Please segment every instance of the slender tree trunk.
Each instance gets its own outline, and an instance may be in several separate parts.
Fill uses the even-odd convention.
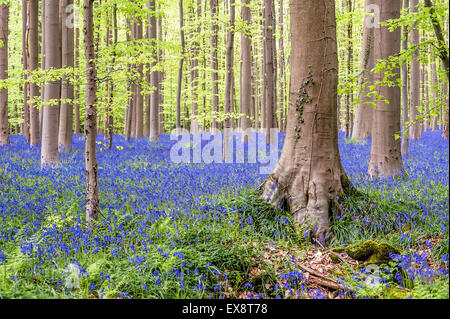
[[[309,225],[313,237],[322,240],[326,239],[326,234],[329,228],[329,213],[338,208],[337,197],[349,192],[350,182],[341,164],[337,139],[337,128],[336,124],[338,67],[334,0],[315,1],[305,0],[290,0],[292,47],[290,61],[291,65],[290,98],[289,114],[287,120],[286,138],[280,159],[276,168],[263,185],[262,199],[276,206],[285,204],[289,206],[297,225]]]
[[[59,102],[61,95],[61,80],[56,80],[46,83],[44,91],[44,111],[42,131],[41,166],[44,167],[55,167],[59,165],[58,150],[58,133],[59,113],[60,109]],[[61,54],[60,37],[59,0],[45,0],[44,20],[45,28],[44,44],[45,50],[45,71],[53,68],[57,69],[61,68]]]
[[[158,75],[158,93],[159,121],[158,119],[159,127],[159,134],[165,134],[165,128],[164,124],[165,122],[163,106],[164,100],[163,84],[164,78],[164,50],[159,48],[158,53],[158,61],[162,67],[162,71],[157,71]],[[158,18],[158,42],[164,42],[163,36],[162,21],[162,15],[160,14]],[[161,3],[158,8],[161,10]]]
[[[449,62],[448,43],[446,43],[439,20],[437,16],[433,5],[431,0],[423,0],[426,7],[430,8],[430,17],[432,22],[435,35],[439,43],[440,44],[438,48],[440,56],[442,62],[447,76],[447,79],[450,83],[449,72]],[[447,25],[447,38],[448,36],[448,23]]]
[[[252,64],[251,57],[251,42],[250,33],[251,21],[250,0],[244,0],[242,4],[241,13],[241,17],[245,25],[244,31],[241,36],[242,69],[242,76],[241,99],[242,103],[241,107],[243,115],[241,118],[241,128],[243,132],[242,137],[244,141],[248,141],[248,135],[244,134],[251,126],[250,120],[252,91],[251,88],[251,68]]]
[[[9,4],[0,4],[0,71],[0,81],[8,79],[8,39],[9,31],[8,27],[9,17]],[[10,142],[9,137],[8,114],[8,88],[0,88],[0,146],[5,145],[9,145]]]
[[[77,74],[75,77],[76,83],[75,91],[74,96],[75,94],[74,103],[75,114],[74,125],[74,130],[75,134],[79,134],[81,133],[80,124],[80,105],[79,101],[80,97],[80,92],[79,77]],[[75,32],[75,69],[78,70],[79,68],[79,29],[80,28],[76,27]]]
[[[374,66],[374,57],[373,53],[375,40],[374,37],[374,28],[369,25],[366,20],[365,20],[363,32],[363,37],[361,67],[362,74],[360,76],[358,86],[363,86],[362,90],[359,94],[359,106],[356,108],[355,113],[354,124],[352,132],[352,138],[356,140],[363,140],[371,136],[372,116],[372,112],[373,108],[371,104],[372,99],[367,96],[369,91],[369,86],[373,84],[373,75],[370,71]],[[365,0],[365,7],[367,8],[371,4],[372,0]],[[368,16],[364,19],[369,19],[372,18]]]
[[[431,127],[432,131],[436,131],[437,129],[437,125],[438,115],[434,115],[436,114],[437,96],[437,83],[438,85],[437,72],[436,61],[434,58],[431,63],[431,101],[432,109],[430,117],[431,116],[432,117],[431,122]]]
[[[371,152],[368,172],[370,176],[377,176],[384,177],[400,175],[404,173],[401,151],[400,139],[395,139],[395,134],[400,134],[400,98],[401,92],[399,86],[380,86],[377,93],[390,102],[388,104],[383,101],[378,101],[374,113],[374,119],[372,131],[372,139]],[[401,29],[398,28],[390,33],[387,26],[381,26],[375,29],[375,38],[380,40],[375,46],[374,54],[375,60],[382,59],[386,59],[390,56],[394,56],[400,52],[401,38]],[[380,10],[380,23],[390,19],[396,19],[400,18],[401,2],[393,1],[376,0],[375,4],[379,6]],[[398,80],[400,70],[397,68],[389,71],[394,75],[389,79],[394,82]],[[385,77],[385,73],[377,73],[375,76],[375,81],[381,81]]]
[[[117,6],[118,5],[114,4],[113,11],[113,35],[114,33],[113,44],[114,48],[113,53],[113,57],[111,65],[111,72],[113,69],[115,64],[116,58],[116,46],[118,42],[117,18]],[[112,109],[110,107],[108,117],[108,148],[110,149],[112,148],[112,144],[114,131],[114,113]],[[111,107],[114,99],[114,83],[115,82],[111,81],[110,94],[110,103]]]
[[[179,7],[180,29],[180,38],[182,49],[180,62],[178,72],[177,94],[176,105],[176,125],[177,135],[180,134],[181,122],[181,95],[182,91],[183,71],[183,65],[185,57],[184,58],[185,50],[185,40],[183,26],[184,28],[183,0],[179,0]]]
[[[38,51],[39,46],[38,39],[38,23],[39,25],[38,16],[39,12],[38,7],[38,1],[27,0],[27,5],[28,19],[27,28],[29,52],[27,64],[29,72],[32,72],[39,68]],[[40,143],[39,111],[35,102],[30,102],[30,147],[38,146]],[[37,98],[40,94],[38,85],[35,83],[30,83],[30,100]]]
[[[419,119],[417,119],[418,113],[418,108],[420,105],[420,71],[419,52],[417,48],[413,55],[411,63],[410,94],[411,94],[410,113],[410,119],[412,123],[410,127],[410,139],[415,140],[421,138],[422,132],[421,124]],[[418,45],[420,41],[420,36],[418,28],[413,28],[410,32],[410,41],[411,45]],[[411,0],[410,9],[412,13],[418,13],[418,0]]]
[[[148,0],[148,7],[152,12],[148,17],[150,25],[148,31],[149,37],[154,45],[152,57],[150,79],[150,83],[153,88],[156,88],[156,90],[152,91],[150,99],[150,142],[155,142],[159,141],[159,107],[158,103],[159,97],[159,85],[158,72],[154,70],[157,63],[158,57],[158,51],[156,46],[157,32],[156,11],[155,0]]]
[[[230,131],[233,127],[232,120],[230,117],[230,113],[232,112],[232,90],[233,80],[234,42],[235,9],[234,0],[229,0],[230,6],[229,12],[230,12],[229,28],[227,34],[226,61],[226,67],[225,90],[225,102],[224,106],[225,112],[224,130],[223,153],[223,158],[228,161],[231,154],[229,148],[229,143]]]
[[[273,16],[271,8],[272,4],[272,0],[264,0],[264,28],[265,32],[264,43],[264,71],[265,93],[265,109],[266,131],[267,143],[271,142],[270,141],[270,129],[274,127],[273,120],[273,116],[274,104],[273,106],[274,83],[273,72],[274,74],[273,41]]]
[[[23,122],[21,125],[21,132],[26,138],[28,143],[30,141],[30,106],[28,102],[30,98],[30,83],[27,82],[28,76],[28,64],[30,52],[29,51],[29,46],[28,39],[29,41],[28,26],[28,15],[27,0],[22,0],[22,34],[23,32],[22,41],[22,59],[24,74],[24,78],[25,82],[23,88],[23,99],[24,103],[23,112]]]
[[[402,112],[402,131],[403,133],[401,137],[401,152],[402,156],[407,156],[409,149],[409,136],[407,126],[406,124],[409,120],[408,112],[409,108],[409,102],[408,87],[409,83],[408,70],[408,64],[405,60],[401,68],[401,74],[402,86],[401,90]],[[408,30],[407,26],[403,26],[402,50],[406,50],[408,46]],[[409,9],[409,0],[403,0],[403,9]]]
[[[279,26],[280,30],[279,47],[279,57],[278,61],[279,65],[280,83],[280,91],[279,95],[280,95],[279,101],[280,109],[280,121],[279,128],[280,126],[280,131],[284,131],[285,103],[285,72],[284,68],[285,68],[284,44],[284,38],[283,40],[284,32],[284,17],[283,0],[279,0]]]
[[[218,33],[217,14],[218,0],[210,0],[210,8],[211,20],[212,20],[210,41],[211,45],[211,63],[212,91],[212,105],[213,117],[211,127],[214,132],[217,128],[217,122],[216,118],[218,110],[219,99],[218,78],[218,56],[217,52],[218,40]]]
[[[92,227],[92,219],[97,220],[99,211],[98,182],[98,169],[96,153],[97,112],[96,108],[97,100],[97,75],[95,63],[94,40],[93,10],[94,4],[94,0],[84,0],[84,25],[83,29],[84,33],[84,44],[86,60],[86,85],[85,98],[86,102],[85,125],[85,156],[86,178],[86,222],[88,227]]]
[[[346,93],[346,124],[345,129],[346,127],[346,136],[352,136],[352,115],[353,93],[352,89],[350,93]],[[349,81],[351,80],[351,76],[353,72],[353,43],[350,41],[348,41],[347,56],[347,70],[349,77]],[[352,15],[353,15],[352,0],[346,0],[343,4],[348,8],[348,12],[350,16],[349,24],[347,26],[347,38],[352,40],[353,35],[352,28],[353,30]]]
[[[74,92],[73,85],[71,84],[69,79],[64,77],[62,80],[61,95],[61,99],[62,99],[60,112],[59,135],[58,139],[59,141],[59,147],[60,151],[71,151],[72,147],[72,135],[73,113],[73,102]],[[66,8],[73,5],[73,0],[61,0],[60,5],[61,5],[62,21],[62,67],[74,67],[74,31],[72,25],[67,25],[67,22],[70,17],[71,12],[67,12]]]
[[[135,131],[135,137],[139,138],[143,137],[144,132],[144,128],[143,126],[144,122],[143,103],[142,86],[141,82],[143,78],[143,65],[138,63],[137,68],[137,72],[139,76],[138,81],[135,86],[136,90],[135,101],[136,122],[135,123],[136,126]],[[135,27],[135,39],[138,40],[143,39],[143,24],[140,18],[136,18],[137,21]]]
[[[429,104],[430,106],[429,97],[429,72],[427,64],[423,64],[422,69],[423,76],[422,89],[423,94],[422,105],[424,112],[424,132],[425,132],[429,131],[430,125],[430,121]],[[430,55],[431,57],[431,53],[430,51]]]

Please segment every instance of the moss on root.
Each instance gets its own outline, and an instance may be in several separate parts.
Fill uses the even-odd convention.
[[[398,249],[386,243],[377,243],[371,240],[369,240],[361,244],[354,245],[344,248],[334,248],[330,250],[339,253],[345,253],[354,259],[360,261],[364,261],[373,264],[378,264],[387,263],[390,259],[389,253],[398,254],[401,252]]]

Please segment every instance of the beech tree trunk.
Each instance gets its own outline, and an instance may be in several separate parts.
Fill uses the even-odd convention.
[[[85,156],[86,178],[86,222],[88,227],[92,227],[92,219],[97,220],[99,210],[98,185],[98,169],[96,153],[97,114],[96,106],[97,102],[97,75],[95,63],[94,38],[93,11],[93,6],[94,0],[84,0],[83,8],[84,10],[84,24],[83,28],[84,34],[84,45],[86,60],[86,80],[85,101],[86,105],[85,122],[85,128],[84,130],[86,138],[85,143]]]
[[[409,120],[408,112],[409,108],[409,100],[408,89],[409,83],[408,64],[405,60],[401,68],[401,76],[402,84],[401,88],[402,118],[401,150],[402,156],[407,156],[409,149],[409,134],[403,134],[408,132],[406,124]],[[408,46],[408,30],[407,26],[403,26],[402,50],[406,50]],[[409,0],[403,0],[403,9],[409,9]]]
[[[361,63],[361,67],[362,73],[359,79],[358,86],[364,86],[362,90],[359,94],[359,106],[356,108],[355,113],[354,123],[352,131],[352,139],[361,141],[371,136],[372,116],[373,106],[369,103],[373,100],[366,95],[370,92],[369,86],[373,84],[373,73],[370,72],[374,66],[374,57],[373,53],[375,40],[374,37],[374,28],[364,22],[362,49],[363,48]],[[371,4],[372,0],[365,0],[365,7],[367,8]],[[371,19],[371,17],[366,16],[365,19]]]
[[[59,135],[58,139],[59,141],[59,151],[71,151],[72,147],[72,134],[73,112],[73,104],[74,90],[72,85],[67,78],[62,78],[61,97],[62,100],[60,112]],[[67,26],[67,21],[71,12],[67,12],[66,8],[73,5],[73,0],[61,0],[60,5],[61,3],[62,29],[62,67],[74,67],[74,30],[72,25]],[[64,101],[69,100],[71,101]]]
[[[436,111],[437,97],[438,99],[437,92],[437,83],[438,85],[437,72],[436,61],[434,58],[431,63],[431,103],[432,107],[431,122],[431,127],[432,131],[436,131],[437,127],[438,115],[435,115],[437,110]]]
[[[285,142],[279,162],[273,173],[266,180],[262,186],[263,190],[261,198],[275,206],[288,205],[295,220],[298,225],[309,225],[313,238],[324,240],[329,229],[329,213],[336,209],[337,197],[350,192],[350,182],[341,164],[338,146],[337,112],[338,65],[335,14],[335,0],[318,1],[302,0],[290,0],[290,20],[292,47],[290,59],[291,67],[290,95]]]
[[[232,121],[234,120],[230,118],[230,114],[233,110],[232,105],[232,85],[234,77],[233,75],[234,47],[234,33],[235,15],[235,11],[234,0],[230,0],[229,3],[230,4],[229,11],[230,17],[227,35],[226,60],[226,66],[225,89],[225,98],[224,111],[226,117],[224,123],[224,130],[223,153],[223,158],[227,160],[230,156],[229,147],[229,143],[228,143],[230,131],[233,126]]]
[[[383,101],[377,101],[373,119],[371,151],[368,172],[370,176],[387,177],[405,174],[402,161],[400,139],[395,139],[395,134],[400,134],[400,109],[401,105],[400,96],[400,87],[396,86],[381,86],[377,88],[377,93],[390,102],[388,104]],[[390,32],[386,26],[381,26],[375,29],[375,38],[380,40],[375,44],[374,56],[375,60],[382,59],[386,59],[390,56],[394,56],[400,52],[401,38],[401,29],[399,28]],[[375,4],[379,6],[380,10],[380,23],[390,19],[398,19],[400,16],[401,6],[401,2],[393,1],[376,0]],[[389,71],[394,73],[390,80],[396,82],[399,76],[400,70],[397,68]],[[384,73],[377,73],[375,76],[375,81],[382,81],[385,75]]]
[[[410,102],[410,119],[412,123],[410,127],[410,131],[409,135],[412,140],[420,139],[422,134],[422,130],[420,121],[417,117],[419,113],[418,112],[418,108],[420,105],[420,71],[419,52],[417,48],[414,53],[411,63],[410,92],[411,101]],[[420,41],[420,36],[418,28],[412,28],[410,32],[410,41],[411,45],[418,45]],[[410,9],[412,13],[418,13],[418,0],[411,0]]]
[[[250,119],[252,90],[251,89],[251,68],[252,64],[251,57],[251,49],[250,26],[251,21],[250,0],[244,0],[242,4],[241,13],[241,17],[244,23],[245,23],[245,27],[241,35],[241,43],[242,65],[242,71],[241,100],[241,108],[242,114],[244,114],[241,118],[241,128],[244,134],[244,132],[251,127]],[[243,141],[248,141],[248,135],[242,135]]]
[[[59,165],[58,150],[58,135],[59,113],[60,109],[59,100],[61,96],[61,80],[56,80],[45,83],[44,96],[44,109],[42,131],[41,164],[42,167],[55,167]],[[45,32],[44,38],[45,56],[45,70],[53,68],[57,69],[61,68],[61,53],[60,38],[59,0],[44,0],[45,12],[44,16]]]
[[[162,66],[162,71],[157,71],[158,75],[158,103],[159,121],[158,119],[159,127],[159,134],[165,134],[165,128],[164,124],[165,122],[163,109],[164,97],[163,87],[164,77],[164,50],[159,48],[158,53],[158,61]],[[161,13],[158,18],[158,41],[162,42],[164,41],[163,37],[162,16]],[[161,3],[158,8],[161,10]]]
[[[8,39],[9,31],[8,27],[9,17],[9,4],[0,4],[0,82],[8,79]],[[10,142],[9,137],[8,114],[8,88],[0,88],[0,146],[5,145],[9,145]]]
[[[38,52],[39,50],[38,33],[38,23],[39,25],[38,16],[39,12],[38,7],[38,1],[27,0],[27,14],[28,12],[27,33],[29,38],[28,43],[28,57],[27,66],[29,71],[32,72],[39,68]],[[39,112],[36,103],[30,102],[30,146],[33,147],[40,145],[40,129]],[[39,88],[36,83],[30,83],[30,100],[31,100],[40,96]]]
[[[75,78],[76,80],[75,94],[74,103],[74,110],[75,108],[74,115],[75,116],[74,123],[74,130],[75,134],[79,134],[81,133],[80,124],[80,106],[79,102],[80,94],[80,86],[78,83],[79,77],[77,74]],[[79,29],[80,28],[76,27],[75,32],[75,69],[78,70],[79,66]]]
[[[28,67],[29,53],[30,55],[28,41],[29,37],[27,24],[28,22],[28,11],[27,0],[22,0],[22,30],[23,34],[22,39],[22,47],[23,55],[22,53],[23,70],[27,72],[24,73],[24,80],[26,81],[23,86],[23,122],[21,125],[21,132],[26,138],[27,142],[30,142],[30,106],[28,101],[30,98],[30,83],[27,82],[28,76]]]
[[[285,131],[285,120],[284,122],[285,114],[285,84],[286,86],[285,71],[284,41],[283,37],[284,35],[284,27],[283,25],[284,21],[284,17],[283,0],[279,0],[279,26],[280,30],[279,47],[279,58],[280,90],[280,97],[279,101],[280,107],[280,122],[279,126],[281,131]]]
[[[218,33],[217,14],[218,0],[210,0],[210,13],[212,22],[211,27],[211,34],[210,38],[211,48],[211,65],[212,73],[211,71],[212,83],[212,105],[213,117],[211,127],[212,131],[217,130],[217,122],[216,118],[218,110],[219,99],[218,92],[218,56],[217,52],[218,38]]]
[[[144,129],[144,115],[143,110],[144,112],[143,106],[144,104],[142,92],[142,86],[141,82],[143,79],[143,68],[142,64],[137,64],[137,73],[139,76],[137,82],[135,86],[136,91],[134,99],[135,99],[135,129],[134,136],[138,138],[143,137]],[[140,18],[136,17],[135,32],[135,39],[139,40],[143,38],[143,24]]]
[[[180,38],[182,49],[180,62],[178,72],[177,92],[176,107],[176,126],[177,134],[181,133],[180,132],[181,126],[181,95],[182,91],[183,73],[183,65],[185,57],[184,58],[185,50],[185,40],[183,27],[184,23],[183,0],[179,0],[179,7],[180,29]]]
[[[158,105],[159,97],[159,83],[158,72],[154,70],[157,63],[158,57],[158,52],[156,46],[157,32],[156,11],[155,0],[148,0],[148,8],[153,12],[148,16],[150,25],[148,28],[148,33],[150,39],[154,45],[152,56],[151,68],[150,72],[150,83],[153,88],[156,88],[156,90],[152,91],[150,98],[150,142],[155,142],[159,141],[159,103]]]
[[[267,142],[268,144],[270,141],[270,130],[274,125],[273,120],[274,114],[274,79],[273,75],[274,71],[273,44],[273,21],[272,0],[264,0],[264,71],[265,95],[264,103],[265,105],[265,123]]]

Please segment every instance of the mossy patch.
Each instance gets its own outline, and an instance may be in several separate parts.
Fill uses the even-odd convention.
[[[395,254],[400,254],[400,251],[396,248],[386,243],[377,243],[371,240],[369,240],[361,244],[354,245],[344,248],[334,248],[330,250],[339,253],[345,253],[354,259],[360,261],[364,261],[373,264],[380,264],[387,263],[390,259],[390,253]]]

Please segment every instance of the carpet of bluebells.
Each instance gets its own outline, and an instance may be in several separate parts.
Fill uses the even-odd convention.
[[[175,142],[163,134],[159,143],[150,143],[146,140],[127,142],[120,136],[115,136],[111,151],[100,137],[97,141],[101,214],[92,230],[85,228],[84,205],[85,198],[84,141],[79,134],[73,139],[73,152],[60,154],[61,168],[53,170],[40,170],[40,149],[30,149],[23,136],[12,136],[10,146],[0,148],[0,298],[216,298],[244,296],[251,298],[325,298],[330,296],[322,290],[309,287],[307,276],[293,265],[280,267],[286,272],[273,274],[270,283],[247,280],[252,263],[261,256],[258,245],[294,245],[303,239],[301,232],[293,230],[289,213],[256,209],[247,197],[267,176],[259,174],[259,164],[174,164],[169,157],[171,147]],[[401,250],[381,272],[376,285],[367,285],[367,268],[359,268],[346,276],[338,275],[334,278],[344,287],[337,297],[380,297],[386,290],[391,292],[384,297],[396,298],[421,297],[440,297],[444,290],[448,299],[449,144],[438,132],[426,132],[421,140],[410,143],[410,154],[404,160],[408,179],[370,180],[366,174],[370,151],[370,140],[357,144],[347,140],[340,134],[339,141],[342,162],[353,183],[366,197],[341,199],[343,214],[332,222],[333,232],[332,246],[343,246],[371,239],[388,242]]]

